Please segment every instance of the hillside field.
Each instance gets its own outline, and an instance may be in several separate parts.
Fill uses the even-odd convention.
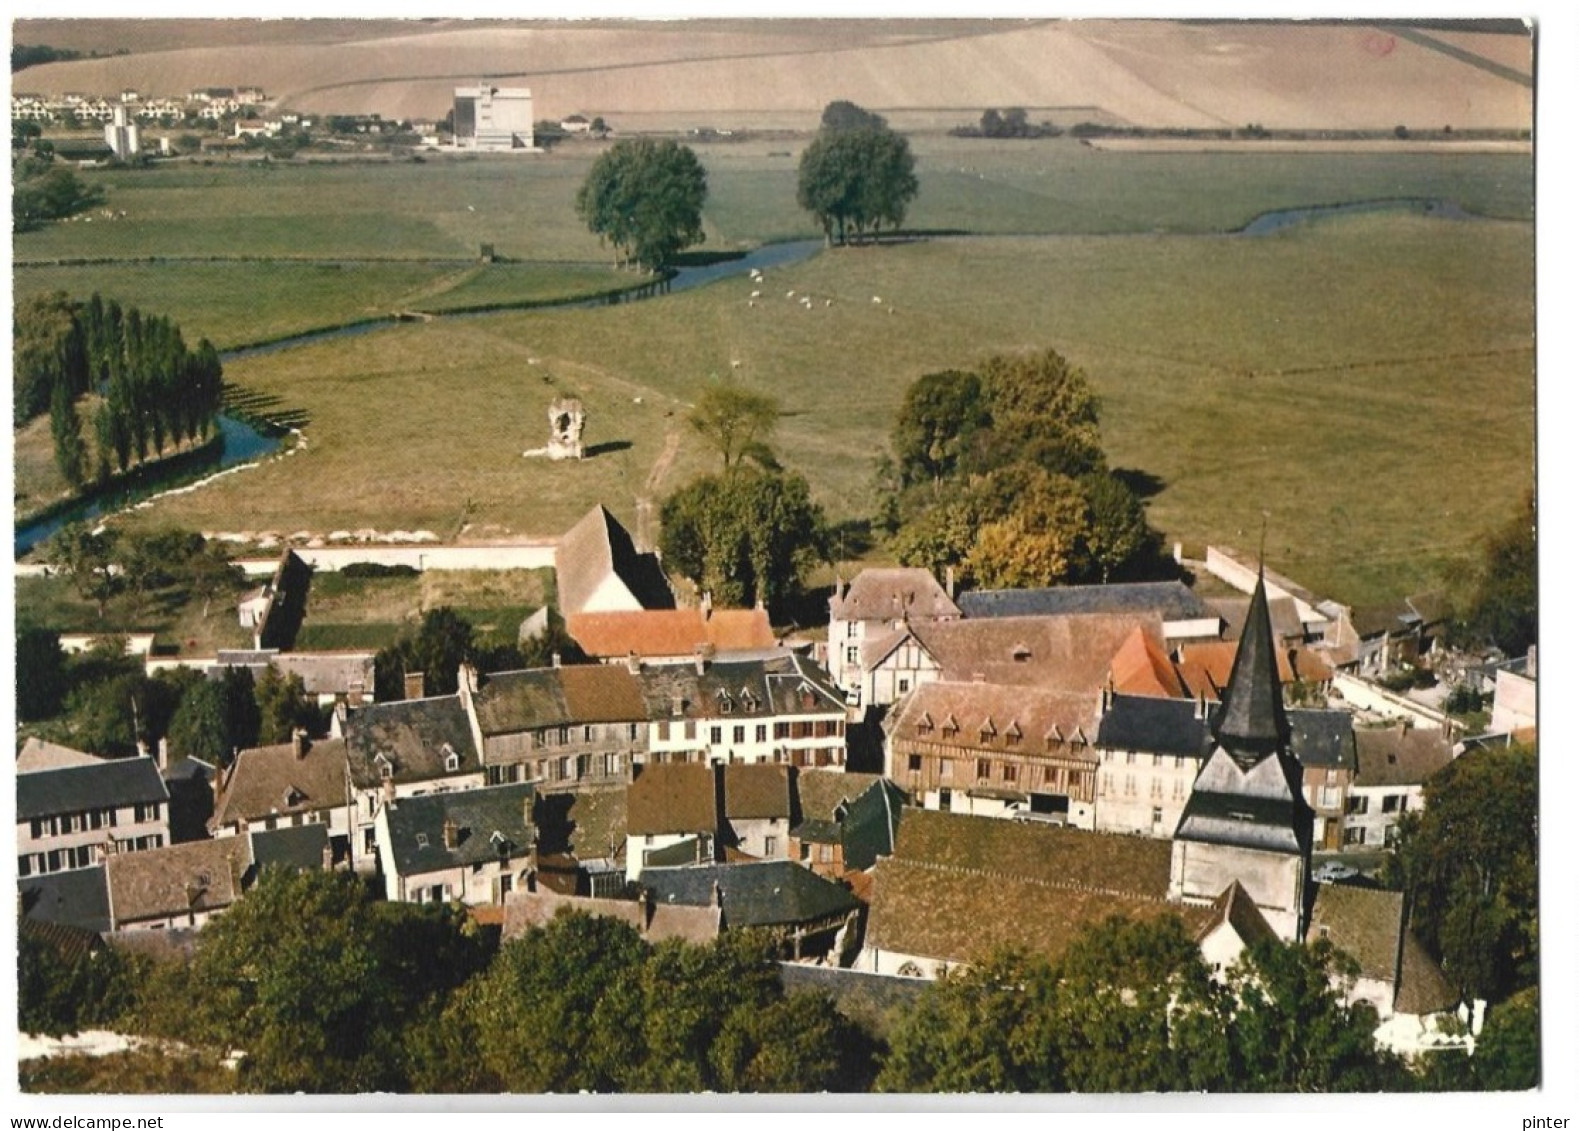
[[[704,382],[732,373],[784,402],[778,447],[835,519],[867,515],[871,471],[909,381],[1002,350],[1056,347],[1085,368],[1104,399],[1104,435],[1114,462],[1157,478],[1151,517],[1170,539],[1248,543],[1268,510],[1270,563],[1321,591],[1355,602],[1423,589],[1508,513],[1533,475],[1533,198],[1528,158],[1485,154],[1104,152],[1072,141],[992,142],[916,137],[921,192],[908,220],[919,241],[825,252],[772,275],[756,308],[743,278],[620,308],[506,313],[404,326],[228,363],[226,379],[306,415],[305,446],[294,456],[161,502],[128,521],[181,523],[212,531],[426,530],[556,535],[599,500],[633,523],[637,498],[660,499],[711,463],[682,420]],[[591,292],[632,282],[574,219],[573,195],[599,146],[588,143],[541,158],[401,163],[170,166],[97,175],[121,220],[57,225],[16,239],[15,292],[102,293],[175,318],[187,336],[230,346],[399,310],[438,311]],[[815,234],[793,199],[799,139],[697,146],[709,176],[706,249],[727,250]],[[1392,211],[1323,219],[1260,238],[1224,234],[1273,209],[1400,197],[1450,200],[1483,218],[1454,221]],[[522,458],[544,442],[547,401],[564,392],[585,400],[593,459],[567,466]],[[37,497],[49,497],[48,427],[18,433],[17,470]],[[506,262],[479,264],[479,244],[491,243]],[[791,289],[819,300],[809,311],[782,296]]]
[[[660,496],[710,464],[681,421],[705,381],[728,372],[781,398],[785,411],[777,446],[836,519],[866,514],[872,460],[882,447],[906,385],[924,372],[970,364],[990,351],[1057,347],[1086,369],[1104,401],[1104,434],[1113,462],[1159,479],[1152,520],[1173,539],[1244,543],[1270,511],[1269,562],[1321,591],[1357,602],[1421,588],[1509,512],[1533,473],[1532,234],[1527,224],[1370,215],[1316,223],[1273,237],[1170,236],[961,238],[831,252],[772,274],[770,299],[751,308],[743,279],[618,309],[511,314],[410,326],[232,364],[229,378],[307,409],[312,421],[304,452],[152,508],[155,518],[213,530],[431,529],[450,536],[466,522],[527,534],[558,533],[600,499],[630,522],[637,496]],[[602,453],[582,463],[549,465],[520,456],[541,443],[547,401],[563,390],[588,404],[588,443]],[[819,300],[810,311],[783,297],[779,287]]]

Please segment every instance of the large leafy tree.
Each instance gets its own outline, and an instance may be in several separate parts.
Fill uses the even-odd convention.
[[[991,417],[979,375],[951,370],[922,376],[908,388],[894,429],[893,442],[902,486],[911,486],[922,482],[936,485],[960,469],[978,432],[991,425]]]
[[[257,1091],[322,1093],[400,1090],[409,1085],[402,1043],[406,1026],[481,968],[487,951],[467,925],[465,914],[449,906],[388,904],[375,899],[365,883],[350,875],[317,871],[294,873],[270,869],[244,898],[202,931],[188,977],[190,1009],[185,1023],[190,1037],[211,1046],[246,1050],[242,1080]]]
[[[576,212],[590,230],[613,245],[617,259],[654,271],[665,269],[682,249],[703,242],[702,211],[707,192],[706,172],[692,150],[673,141],[641,138],[619,141],[596,160],[576,196]]]
[[[83,524],[77,523],[66,526],[49,541],[47,557],[51,567],[70,577],[78,592],[86,599],[94,601],[101,619],[105,614],[109,600],[125,587],[116,555],[118,536],[113,529],[91,530]]]
[[[780,415],[779,403],[773,397],[747,389],[734,382],[710,384],[706,387],[687,416],[687,421],[703,440],[720,453],[726,473],[743,458],[769,469],[777,468],[777,461],[768,445]]]
[[[18,718],[27,721],[49,718],[57,713],[70,686],[65,657],[58,633],[42,627],[18,628],[16,634],[16,681]]]
[[[920,187],[914,172],[914,159],[906,139],[888,127],[882,118],[850,103],[831,103],[825,110],[822,130],[802,153],[798,169],[797,203],[815,217],[829,243],[845,244],[850,236],[878,235],[884,226],[898,227]]]
[[[1520,1091],[1534,1089],[1541,1084],[1541,1045],[1539,988],[1532,986],[1520,991],[1489,1010],[1477,1041],[1471,1065],[1476,1086],[1487,1091]]]
[[[662,548],[666,562],[697,583],[722,605],[743,605],[758,601],[768,606],[794,593],[806,568],[826,556],[826,523],[821,507],[811,500],[809,484],[802,475],[738,466],[726,474],[700,477],[670,496],[662,506]]]
[[[1228,987],[1236,1003],[1228,1030],[1235,1059],[1231,1086],[1238,1090],[1318,1092],[1402,1090],[1410,1081],[1403,1060],[1378,1048],[1373,1037],[1379,1019],[1369,1002],[1346,1003],[1339,988],[1352,986],[1358,965],[1323,939],[1308,947],[1264,941],[1253,945],[1229,972]]]
[[[1507,523],[1482,540],[1478,559],[1463,572],[1459,580],[1461,612],[1456,627],[1459,634],[1473,643],[1492,642],[1511,655],[1521,655],[1538,640],[1537,556],[1535,498],[1533,490],[1527,491],[1516,512]]]
[[[1535,981],[1537,957],[1537,826],[1538,770],[1536,749],[1516,744],[1508,747],[1486,747],[1465,753],[1425,784],[1423,809],[1400,819],[1397,852],[1392,863],[1410,901],[1413,927],[1428,950],[1439,959],[1465,999],[1480,998],[1495,1001]]]

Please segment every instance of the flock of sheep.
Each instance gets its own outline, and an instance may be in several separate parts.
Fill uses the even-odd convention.
[[[765,274],[761,269],[752,268],[749,273],[750,282],[753,288],[750,292],[747,301],[747,305],[754,308],[764,301]],[[792,289],[785,292],[785,300],[795,301],[805,309],[810,310],[816,306],[817,302],[816,298],[809,294],[799,294]],[[872,295],[871,303],[878,306],[885,306],[884,301],[879,295]],[[824,308],[832,307],[834,299],[825,297],[820,300]],[[887,305],[887,312],[892,315],[896,311],[892,305]]]

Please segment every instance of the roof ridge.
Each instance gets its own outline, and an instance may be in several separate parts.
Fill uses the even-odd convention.
[[[992,869],[899,857],[893,857],[901,863],[939,872],[1002,879],[1060,890],[1071,890],[1112,896],[1152,903],[1172,903],[1166,898],[1130,891],[1080,883],[1074,881],[1052,880]]]

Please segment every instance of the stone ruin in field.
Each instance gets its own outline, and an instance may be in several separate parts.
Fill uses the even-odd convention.
[[[582,436],[585,423],[585,414],[580,400],[576,398],[558,398],[549,405],[548,412],[550,431],[547,447],[530,450],[522,454],[528,457],[546,457],[553,460],[582,459],[585,454]]]

